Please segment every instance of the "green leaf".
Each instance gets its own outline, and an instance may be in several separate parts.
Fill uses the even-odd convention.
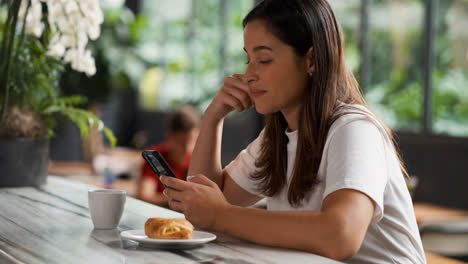
[[[112,147],[114,148],[116,146],[117,142],[117,140],[112,131],[106,127],[105,128],[104,126],[103,131],[105,135],[109,141],[111,146]]]

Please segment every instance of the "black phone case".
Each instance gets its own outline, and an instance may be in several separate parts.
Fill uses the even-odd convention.
[[[159,177],[162,175],[166,175],[172,177],[177,178],[177,177],[165,160],[159,152],[155,150],[146,150],[142,152],[142,155],[145,160],[149,165],[155,174]]]

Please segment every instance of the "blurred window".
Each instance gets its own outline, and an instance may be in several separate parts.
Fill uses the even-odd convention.
[[[369,105],[383,121],[393,129],[403,131],[420,132],[422,127],[423,109],[423,90],[424,84],[423,80],[424,66],[423,54],[424,48],[424,3],[419,0],[383,0],[379,1],[369,1],[369,31],[370,49],[369,86],[366,92],[366,99]]]
[[[388,125],[394,130],[421,133],[425,132],[468,137],[468,0],[427,0],[436,3],[436,16],[427,17],[435,24],[437,33],[432,44],[435,61],[430,87],[432,95],[432,131],[423,131],[424,110],[426,53],[425,36],[428,2],[420,0],[329,0],[338,17],[344,33],[347,64],[365,91],[365,97],[371,109]],[[149,27],[144,37],[153,41],[142,50],[146,59],[153,59],[157,66],[148,70],[140,86],[140,97],[145,108],[167,108],[180,102],[196,104],[203,111],[217,91],[225,76],[245,70],[245,55],[243,51],[242,19],[253,6],[254,0],[229,1],[225,0],[141,0],[142,12],[149,16]]]
[[[437,13],[436,27],[437,31],[435,49],[435,67],[432,78],[433,80],[433,87],[434,105],[433,118],[434,122],[433,127],[435,133],[447,134],[457,136],[468,136],[468,1],[464,0],[443,0],[439,2],[439,6]]]
[[[141,10],[149,19],[149,26],[146,33],[146,38],[153,40],[152,44],[146,47],[146,56],[152,57],[158,66],[145,75],[140,86],[140,104],[147,109],[166,109],[177,103],[191,103],[196,105],[203,111],[217,92],[225,77],[234,73],[243,73],[245,69],[245,55],[243,49],[243,36],[242,19],[253,6],[254,0],[238,0],[234,1],[226,0],[142,0],[141,5]],[[144,97],[147,93],[151,97]]]
[[[350,0],[346,1],[340,0],[329,0],[330,4],[335,12],[338,19],[341,25],[345,41],[345,48],[346,62],[349,69],[353,72],[355,76],[359,82],[361,67],[361,53],[359,45],[360,41],[360,36],[361,32],[360,27],[361,19],[360,21],[361,11],[361,0]]]

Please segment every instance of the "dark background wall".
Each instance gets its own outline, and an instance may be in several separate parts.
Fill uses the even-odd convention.
[[[468,209],[468,138],[456,138],[445,136],[433,136],[399,133],[398,138],[399,146],[408,171],[410,175],[416,175],[419,179],[419,183],[414,195],[414,201],[432,203],[452,207]]]

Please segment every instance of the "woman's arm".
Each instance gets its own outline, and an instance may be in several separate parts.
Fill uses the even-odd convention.
[[[352,190],[340,190],[329,195],[324,201],[322,210],[318,212],[310,211],[269,211],[258,209],[229,206],[223,209],[221,213],[217,214],[220,218],[215,230],[263,245],[297,249],[307,251],[337,260],[344,260],[354,255],[360,248],[374,212],[374,205],[371,199],[362,193]]]
[[[169,206],[173,209],[183,212],[186,218],[195,225],[203,229],[209,229],[221,232],[263,245],[297,249],[310,252],[334,259],[342,260],[350,257],[356,253],[360,247],[372,218],[375,206],[372,200],[363,193],[349,189],[344,189],[334,192],[326,197],[320,212],[308,211],[269,211],[251,208],[245,208],[229,204],[226,200],[216,184],[202,175],[197,175],[186,182],[162,176],[161,180],[167,185],[178,190],[165,189],[165,193],[169,198]]]
[[[221,143],[222,137],[223,119],[217,120],[211,116],[207,111],[204,116],[200,130],[191,159],[188,171],[188,175],[193,175],[202,173],[208,177],[218,185],[222,190],[224,182],[221,164]]]
[[[220,154],[221,148],[222,132],[223,120],[217,123],[210,123],[211,118],[206,116],[205,116],[196,145],[191,160],[188,175],[204,174],[205,175],[219,186],[228,202],[234,205],[243,206],[249,206],[254,204],[262,198],[251,194],[243,189],[236,183],[232,179],[227,172],[221,168]]]
[[[237,74],[226,78],[221,88],[207,109],[204,114],[200,131],[192,156],[188,172],[188,175],[204,174],[218,185],[223,190],[224,182],[223,172],[221,166],[221,146],[223,122],[225,117],[232,111],[242,112],[250,108],[252,105],[249,94],[249,89],[247,84],[243,79],[243,75]]]

